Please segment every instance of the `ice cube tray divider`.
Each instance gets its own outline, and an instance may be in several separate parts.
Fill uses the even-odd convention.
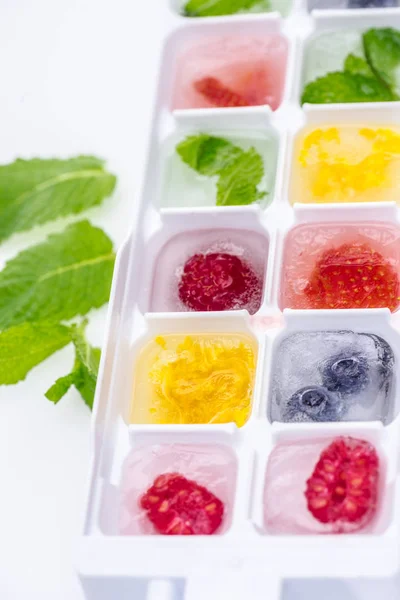
[[[347,577],[392,575],[400,566],[399,387],[400,366],[399,345],[400,317],[385,310],[295,311],[278,308],[283,246],[287,232],[299,223],[380,221],[398,224],[398,209],[395,202],[322,206],[289,203],[289,183],[294,137],[306,124],[357,123],[374,124],[399,122],[400,103],[312,106],[300,107],[298,100],[303,73],[304,51],[312,33],[340,27],[400,26],[400,9],[314,11],[308,15],[303,1],[296,0],[289,16],[283,19],[276,13],[240,15],[193,20],[177,15],[178,1],[160,3],[166,34],[147,161],[135,228],[118,252],[93,416],[91,467],[84,526],[78,554],[78,570],[88,600],[106,600],[132,598],[138,581],[147,578],[154,581],[148,587],[148,600],[183,597],[182,579],[187,581],[185,600],[221,598],[218,580],[223,580],[224,594],[236,600],[243,598],[243,583],[260,582],[262,593],[271,598],[279,596],[279,581],[286,577]],[[267,416],[274,351],[280,340],[293,331],[344,329],[381,334],[393,348],[396,358],[396,417],[387,427],[378,422],[351,423],[271,424]],[[247,331],[258,340],[258,360],[252,411],[248,421],[240,430],[233,424],[195,425],[142,425],[127,423],[126,416],[132,390],[133,360],[146,339],[161,333],[196,332]],[[347,432],[374,441],[385,463],[385,495],[372,531],[348,536],[272,536],[263,526],[262,503],[266,464],[271,451],[279,441],[331,437]],[[168,443],[221,444],[233,450],[237,460],[236,490],[229,530],[222,535],[190,538],[118,535],[116,513],[122,463],[132,448]],[[165,242],[181,231],[220,227],[261,231],[270,241],[262,307],[250,317],[245,310],[226,313],[148,313],[154,260]],[[285,90],[281,106],[273,113],[269,107],[169,111],[169,104],[173,87],[175,53],[181,40],[193,35],[279,31],[290,40]],[[170,140],[193,131],[269,132],[278,140],[274,194],[268,206],[168,208],[159,206],[165,180],[165,149]],[[261,592],[257,585],[252,597]]]

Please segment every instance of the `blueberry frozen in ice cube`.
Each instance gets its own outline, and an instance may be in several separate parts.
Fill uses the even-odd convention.
[[[274,355],[271,393],[268,413],[271,421],[292,422],[369,421],[378,420],[387,423],[393,419],[393,380],[394,354],[388,343],[377,335],[347,331],[310,331],[296,333],[289,336],[280,343]]]
[[[298,421],[300,415],[304,417],[304,420],[309,420],[317,422],[336,421],[340,420],[345,410],[345,404],[340,396],[321,386],[315,385],[311,385],[296,391],[291,397],[287,403],[285,414],[285,420],[290,421]]]

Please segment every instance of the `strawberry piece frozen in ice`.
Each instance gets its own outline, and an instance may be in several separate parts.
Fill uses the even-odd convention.
[[[194,87],[196,91],[202,95],[212,104],[217,107],[241,107],[250,106],[250,103],[242,96],[229,88],[224,86],[221,81],[214,77],[205,77],[194,82]]]
[[[365,243],[346,243],[337,248],[332,248],[325,251],[317,261],[304,292],[310,301],[313,308],[325,309],[366,308],[382,308],[387,307],[393,312],[398,308],[400,301],[400,290],[398,274],[387,259],[378,252]]]

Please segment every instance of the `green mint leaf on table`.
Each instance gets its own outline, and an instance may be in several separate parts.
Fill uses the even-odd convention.
[[[85,330],[87,323],[85,320],[79,327],[72,326],[71,333],[71,337],[75,347],[75,362],[72,371],[67,375],[58,379],[52,387],[45,394],[48,399],[55,403],[59,402],[73,384],[91,410],[93,406],[99,364],[101,353],[100,349],[91,347],[85,337]]]
[[[329,103],[370,102],[392,101],[395,99],[392,93],[388,87],[375,78],[366,76],[361,74],[345,72],[332,72],[315,80],[306,85],[301,98],[301,103],[318,103],[322,104]]]
[[[256,189],[264,175],[264,166],[262,158],[256,150],[252,148],[246,152],[225,139],[204,134],[200,134],[188,137],[179,144],[176,149],[183,162],[200,174],[206,176],[218,176],[216,205],[246,205],[256,202],[266,196],[266,192],[260,192]]]
[[[396,79],[396,72],[400,64],[400,32],[391,28],[382,28],[380,29],[370,29],[363,34],[363,43],[365,55],[368,62],[375,75],[390,88],[395,94],[400,94],[400,87],[399,83]]]
[[[42,322],[36,323],[24,323],[8,329],[0,333],[0,385],[5,385],[14,384],[24,379],[30,370],[55,352],[68,344],[71,340],[70,331],[68,327],[58,324]]]
[[[93,308],[98,308],[108,301],[110,290],[115,256],[111,241],[102,230],[93,226],[86,220],[70,225],[61,233],[49,236],[45,242],[28,248],[9,261],[0,273],[0,330],[22,323],[45,320],[56,322],[70,319],[78,315],[83,315]]]
[[[257,187],[261,180],[264,174],[264,168],[261,156],[252,148],[246,152],[243,152],[234,162],[222,171],[217,186],[217,205],[221,206],[228,205],[248,205],[261,199],[267,194],[264,192],[258,192]]]
[[[184,15],[192,17],[219,16],[224,15],[229,15],[252,9],[265,10],[270,10],[270,4],[268,0],[189,0],[184,7]]]
[[[0,242],[15,233],[28,230],[35,226],[67,215],[79,213],[93,206],[98,205],[113,192],[116,181],[115,176],[106,171],[102,160],[91,156],[82,156],[66,160],[59,160],[55,159],[47,160],[40,159],[24,160],[19,159],[11,164],[0,166]]]
[[[369,65],[362,57],[357,56],[353,54],[349,54],[346,59],[344,65],[344,71],[348,73],[362,75],[368,77],[374,77],[374,74]]]

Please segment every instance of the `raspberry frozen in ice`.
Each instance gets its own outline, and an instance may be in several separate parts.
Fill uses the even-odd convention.
[[[234,255],[226,253],[212,253],[206,254],[198,253],[193,256],[185,263],[179,284],[179,297],[185,306],[194,311],[218,311],[236,309],[253,308],[248,312],[255,312],[260,308],[262,292],[262,282],[247,263]]]
[[[308,480],[305,494],[307,501],[308,509],[317,520],[323,523],[334,523],[337,527],[337,532],[349,531],[350,525],[353,531],[366,525],[373,517],[376,510],[378,491],[379,467],[379,460],[376,450],[369,442],[349,437],[341,437],[335,439],[321,454],[319,459],[311,476]]]
[[[178,473],[167,473],[157,477],[152,485],[140,499],[140,505],[146,512],[147,516],[158,532],[164,535],[212,535],[218,530],[222,523],[224,515],[224,506],[221,500],[206,488]]]
[[[315,438],[316,434],[307,439],[303,437],[295,441],[278,442],[269,456],[266,470],[264,494],[264,525],[269,534],[311,535],[322,534],[351,534],[360,532],[375,533],[380,526],[375,520],[381,499],[381,487],[382,469],[377,449],[367,440],[348,437]]]

